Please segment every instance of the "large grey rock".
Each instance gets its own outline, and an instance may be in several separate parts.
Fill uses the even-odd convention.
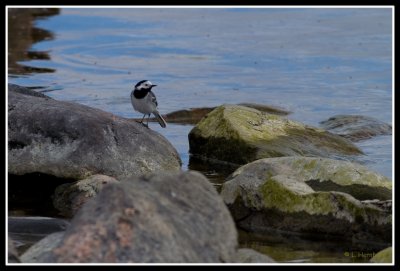
[[[60,211],[61,214],[67,217],[72,217],[81,207],[85,203],[90,199],[96,196],[103,187],[111,183],[116,183],[119,181],[114,178],[108,176],[96,174],[89,177],[85,179],[72,183],[68,183],[58,186],[55,190],[53,197],[53,203],[55,208]]]
[[[382,135],[392,135],[392,126],[379,120],[375,119],[375,118],[357,115],[337,115],[332,117],[327,120],[320,122],[321,126],[325,129],[335,134],[337,134],[353,141],[357,141],[367,139],[375,136]]]
[[[115,184],[109,184],[92,200],[86,203],[73,219],[70,227],[57,247],[50,252],[39,257],[39,262],[127,262],[145,263],[194,262],[231,262],[236,251],[237,243],[237,234],[235,226],[229,212],[213,186],[204,176],[195,172],[187,172],[178,174],[167,174],[128,179]]]
[[[52,99],[27,95],[15,91],[15,85],[9,85],[8,100],[8,170],[10,174],[20,175],[37,172],[52,175],[59,178],[69,178],[79,180],[94,174],[103,174],[114,177],[123,177],[144,174],[159,171],[178,171],[181,165],[181,161],[174,147],[160,134],[137,123],[101,110],[71,102],[57,101]]]
[[[346,193],[334,191],[316,191],[300,178],[295,175],[290,176],[280,173],[279,169],[275,172],[275,168],[268,163],[268,159],[263,159],[242,167],[232,174],[232,178],[223,184],[221,194],[239,227],[249,231],[263,232],[273,229],[288,232],[294,232],[302,234],[312,234],[315,238],[330,235],[352,240],[356,242],[375,243],[381,245],[391,242],[392,222],[392,216],[379,207],[363,203]]]
[[[245,164],[261,158],[288,156],[312,156],[329,157],[353,155],[357,155],[363,153],[355,145],[348,140],[320,129],[302,124],[276,115],[268,114],[252,108],[235,105],[221,105],[207,115],[190,131],[189,136],[190,153],[206,159],[213,159],[238,164]]]

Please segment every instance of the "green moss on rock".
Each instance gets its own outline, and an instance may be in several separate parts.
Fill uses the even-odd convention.
[[[336,155],[355,155],[363,153],[348,140],[330,133],[321,129],[305,125],[279,116],[266,113],[253,108],[235,105],[223,105],[218,107],[205,116],[189,134],[190,153],[221,160],[242,164],[261,158],[298,155],[305,156],[317,156],[328,157]]]

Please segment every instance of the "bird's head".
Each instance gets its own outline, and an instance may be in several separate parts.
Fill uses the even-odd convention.
[[[139,82],[135,85],[135,89],[138,90],[144,89],[147,90],[151,90],[151,88],[157,86],[153,84],[149,81],[147,80],[143,80]]]

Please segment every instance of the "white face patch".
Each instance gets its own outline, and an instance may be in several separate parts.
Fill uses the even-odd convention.
[[[144,81],[146,82],[142,83],[142,87],[145,88],[150,88],[152,85],[153,84],[149,81]]]

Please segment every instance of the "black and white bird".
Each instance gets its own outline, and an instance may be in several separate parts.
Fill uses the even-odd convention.
[[[166,122],[163,118],[159,113],[157,109],[158,104],[156,98],[155,94],[151,90],[154,86],[150,81],[146,80],[142,80],[135,85],[134,89],[131,93],[131,100],[134,110],[143,113],[144,115],[140,123],[148,127],[148,121],[152,112],[161,126],[161,127],[166,128]],[[144,124],[143,121],[146,115],[148,115],[147,121],[147,125]]]

